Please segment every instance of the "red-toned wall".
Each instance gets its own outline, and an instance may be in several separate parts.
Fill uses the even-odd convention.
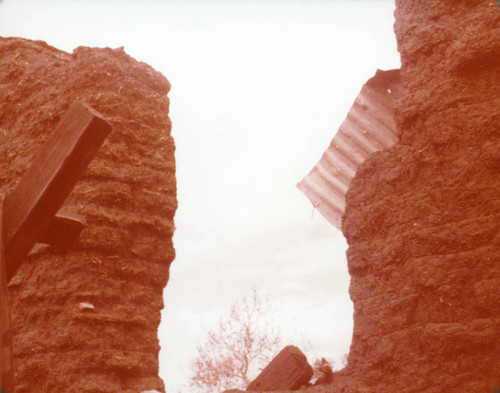
[[[5,193],[11,190],[71,102],[78,100],[85,102],[105,116],[113,126],[113,131],[64,205],[64,210],[84,215],[89,223],[77,243],[67,254],[48,247],[36,247],[10,282],[14,339],[15,393],[47,392],[73,392],[84,393],[164,391],[163,381],[158,377],[158,359],[159,345],[157,333],[163,301],[162,292],[168,280],[169,265],[175,257],[172,239],[174,228],[173,217],[177,206],[175,172],[174,147],[168,115],[169,103],[167,96],[170,86],[166,78],[146,64],[137,62],[121,50],[78,48],[70,55],[40,42],[11,38],[0,38],[0,191]]]
[[[354,304],[354,334],[347,368],[335,378],[345,392],[492,392],[500,383],[500,6],[493,0],[456,1],[442,0],[405,1],[397,0],[395,29],[401,58],[402,97],[396,104],[396,120],[400,133],[400,141],[388,150],[376,153],[359,168],[348,193],[343,231],[349,243],[348,264],[351,277],[350,294]]]

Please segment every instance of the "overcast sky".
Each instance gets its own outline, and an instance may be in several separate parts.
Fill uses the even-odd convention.
[[[330,357],[340,364],[340,357],[348,351],[352,332],[352,307],[348,295],[349,280],[345,257],[346,245],[341,233],[325,220],[295,186],[320,158],[341,123],[364,82],[379,69],[399,68],[399,60],[393,30],[394,0],[271,0],[267,1],[221,0],[107,0],[4,0],[0,6],[0,35],[44,40],[55,47],[71,52],[77,45],[123,47],[130,55],[153,66],[171,81],[171,115],[176,146],[179,208],[176,217],[177,230],[174,239],[177,255],[165,293],[165,308],[159,334],[162,347],[160,358],[161,374],[170,393],[182,390],[196,345],[221,314],[228,310],[231,302],[246,294],[254,287],[268,295],[276,309],[274,316],[284,334],[300,345],[305,340],[310,343],[309,355]]]

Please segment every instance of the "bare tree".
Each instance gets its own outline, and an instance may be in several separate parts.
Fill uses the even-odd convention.
[[[191,364],[190,386],[206,393],[219,392],[231,388],[237,388],[244,389],[256,375],[276,354],[281,342],[279,331],[271,326],[269,322],[269,302],[261,297],[254,288],[251,294],[232,304],[230,312],[228,316],[220,318],[217,329],[209,331],[206,341],[201,345],[197,347],[198,354]]]

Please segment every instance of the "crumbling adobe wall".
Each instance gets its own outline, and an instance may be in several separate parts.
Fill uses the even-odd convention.
[[[403,95],[396,107],[396,120],[401,134],[399,143],[388,150],[376,153],[360,167],[348,193],[343,231],[349,243],[348,264],[351,277],[350,294],[354,304],[354,331],[347,369],[336,376],[338,386],[343,386],[346,392],[492,392],[500,383],[500,7],[492,0],[425,0],[415,1],[397,0],[395,29],[402,63]]]
[[[15,391],[19,393],[48,392],[73,392],[84,393],[164,391],[163,381],[158,377],[158,346],[157,329],[163,304],[162,293],[168,279],[169,266],[174,258],[172,239],[174,229],[173,218],[177,206],[173,139],[170,134],[171,124],[168,116],[169,102],[167,96],[170,86],[168,81],[148,65],[135,61],[122,50],[78,48],[70,55],[44,43],[14,38],[0,38],[0,192],[10,191],[73,100],[83,101],[104,115],[113,126],[113,131],[62,208],[85,216],[88,222],[76,245],[67,253],[48,247],[37,247],[23,264],[10,283],[14,337]]]

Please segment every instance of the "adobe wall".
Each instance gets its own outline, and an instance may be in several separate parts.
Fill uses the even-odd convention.
[[[403,86],[402,98],[396,104],[396,121],[400,131],[400,142],[388,150],[376,153],[360,167],[347,195],[347,206],[343,221],[343,231],[349,243],[348,264],[351,277],[350,294],[354,304],[354,331],[347,369],[336,376],[336,386],[344,392],[492,392],[500,383],[500,9],[494,0],[431,0],[415,1],[397,0],[395,30],[402,63],[401,75]]]
[[[44,43],[14,38],[0,38],[0,192],[5,193],[11,190],[72,101],[83,100],[106,117],[115,128],[62,208],[85,216],[88,222],[76,245],[66,254],[49,247],[37,247],[10,282],[14,338],[15,384],[17,393],[50,392],[106,393],[123,392],[135,393],[155,389],[164,393],[164,383],[158,376],[158,359],[159,345],[157,333],[163,301],[163,290],[168,280],[169,266],[174,258],[172,239],[174,228],[173,217],[177,206],[173,139],[170,134],[169,103],[167,96],[170,86],[166,78],[146,64],[137,62],[120,49],[114,50],[79,47],[70,55]]]

